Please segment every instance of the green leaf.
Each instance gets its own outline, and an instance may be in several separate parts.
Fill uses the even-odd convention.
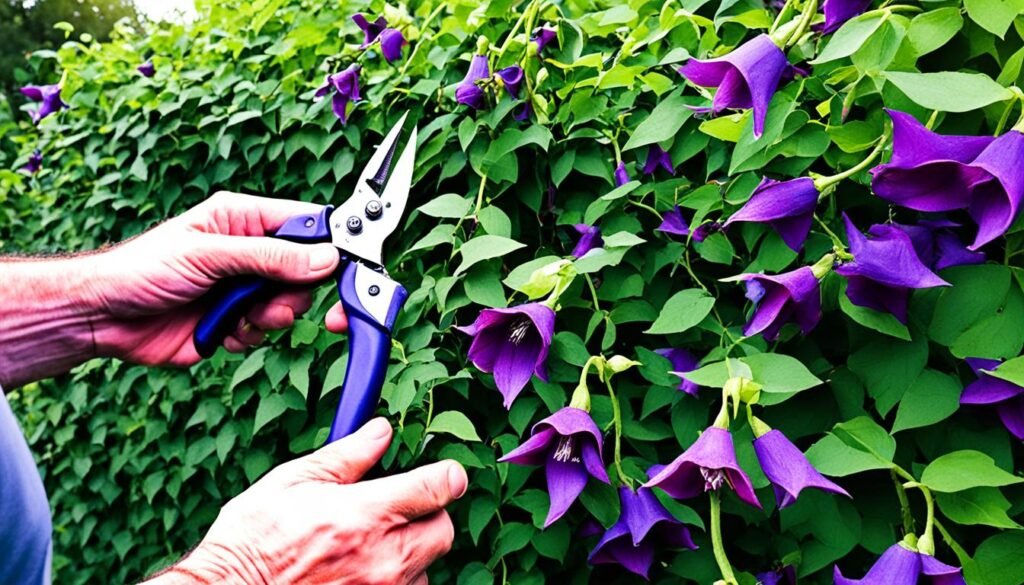
[[[873,35],[887,17],[886,13],[879,11],[871,11],[850,20],[843,24],[832,36],[817,58],[809,62],[811,65],[825,63],[850,56],[863,46],[868,39]]]
[[[973,558],[974,562],[965,567],[965,573],[968,583],[988,585],[1019,585],[1024,582],[1024,563],[1020,562],[1021,550],[1024,550],[1024,533],[1018,532],[1007,532],[992,536],[983,542],[976,550]]]
[[[638,125],[622,149],[627,150],[652,144],[664,142],[675,137],[681,127],[693,114],[693,110],[687,107],[687,99],[678,94],[673,94],[659,102],[648,117]]]
[[[652,325],[645,333],[654,334],[681,333],[695,326],[704,320],[711,311],[716,300],[701,289],[688,289],[679,292],[669,298],[661,310],[658,317]]]
[[[853,304],[845,293],[845,281],[839,295],[839,304],[843,313],[862,326],[905,341],[912,341],[908,328],[892,314],[887,312],[883,312]]]
[[[907,429],[929,426],[946,419],[958,409],[960,395],[962,388],[958,380],[935,370],[926,369],[918,377],[904,395],[900,403],[892,429],[892,434]]]
[[[814,444],[806,453],[809,461],[824,474],[834,476],[843,476],[870,470],[892,468],[896,447],[895,439],[880,426],[868,417],[864,416],[836,425],[828,436]]]
[[[947,346],[953,345],[960,335],[975,324],[996,313],[1005,300],[1011,286],[1011,274],[1005,266],[987,264],[985,265],[955,267],[943,272],[943,278],[953,286],[943,289],[935,305],[935,309],[928,332],[931,339],[940,344]]]
[[[509,238],[493,235],[484,235],[473,238],[462,245],[459,249],[462,259],[453,275],[458,275],[482,260],[500,257],[526,246],[525,245]]]
[[[927,109],[948,112],[966,112],[982,108],[988,105],[1013,99],[1014,95],[1010,90],[1000,85],[984,74],[951,71],[930,73],[919,73],[886,71],[884,76],[915,103]]]
[[[886,337],[870,342],[850,356],[848,366],[861,380],[875,401],[876,410],[884,417],[902,399],[903,395],[924,369],[928,356],[928,345],[922,339],[906,342]]]
[[[536,530],[531,526],[527,524],[515,522],[507,522],[500,528],[494,547],[493,559],[497,560],[509,554],[520,550],[527,546]]]
[[[250,378],[257,372],[262,370],[264,366],[265,357],[270,348],[264,347],[255,351],[246,358],[235,370],[228,388],[229,390],[233,389],[239,384]]]
[[[261,399],[254,418],[252,435],[255,435],[268,423],[276,419],[287,410],[288,407],[283,397],[280,394],[274,393],[266,396]]]
[[[451,218],[458,219],[463,217],[468,213],[472,206],[472,202],[460,195],[453,193],[449,193],[440,195],[418,207],[417,210],[426,215],[437,218]]]
[[[921,474],[921,483],[938,492],[956,492],[978,487],[997,487],[1022,483],[1024,479],[1011,474],[996,466],[992,458],[982,452],[971,450],[961,450],[946,454],[932,461]]]
[[[953,493],[938,493],[935,501],[944,515],[954,522],[965,525],[983,525],[1007,529],[1019,529],[1024,528],[1008,516],[1007,511],[1011,509],[1011,504],[997,487],[980,487]]]
[[[918,56],[925,55],[943,46],[955,36],[962,28],[963,22],[959,7],[951,6],[925,12],[914,17],[908,31],[908,38]]]
[[[761,391],[763,392],[760,403],[765,405],[776,404],[802,391],[819,385],[823,382],[815,376],[797,359],[787,355],[771,353],[762,353],[743,357],[742,361],[748,365],[752,376],[752,380],[762,385]]]
[[[457,411],[446,411],[438,414],[432,419],[426,430],[427,433],[446,433],[467,441],[481,441],[472,423],[466,415]]]
[[[981,27],[1002,39],[1003,38],[1016,16],[1021,13],[1021,5],[1011,0],[964,0],[964,5],[970,18]]]

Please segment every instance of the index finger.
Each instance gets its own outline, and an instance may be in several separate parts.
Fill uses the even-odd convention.
[[[438,511],[462,496],[466,491],[469,482],[465,471],[459,463],[449,460],[434,463],[400,474],[370,481],[363,484],[388,512],[401,516],[408,520],[413,520]]]
[[[296,215],[317,214],[323,209],[323,205],[307,202],[220,191],[184,214],[191,226],[200,231],[225,235],[263,236],[276,230],[289,218]]]

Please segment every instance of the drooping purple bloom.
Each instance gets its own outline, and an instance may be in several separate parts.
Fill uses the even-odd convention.
[[[52,114],[69,107],[61,98],[61,84],[53,84],[55,85],[37,86],[26,86],[20,89],[21,93],[34,102],[41,102],[40,107],[31,113],[31,118],[33,123],[37,124],[42,120]]]
[[[484,105],[485,99],[484,90],[479,86],[477,82],[489,78],[489,71],[488,60],[486,56],[477,54],[473,56],[469,68],[465,77],[456,87],[455,95],[458,103],[465,105],[477,110],[482,109]]]
[[[679,348],[665,348],[655,350],[656,353],[667,359],[671,362],[671,374],[678,375],[681,379],[678,389],[693,396],[697,396],[699,387],[696,383],[688,380],[680,375],[681,374],[696,370],[699,366],[700,360],[687,349]]]
[[[617,564],[647,580],[656,550],[665,548],[688,549],[693,550],[697,549],[688,529],[665,509],[649,488],[640,487],[635,491],[623,485],[619,490],[621,509],[620,518],[604,534],[590,554],[588,560],[590,564]]]
[[[792,271],[776,275],[770,275],[750,273],[738,275],[732,278],[745,282],[746,296],[754,305],[754,313],[744,327],[744,336],[762,334],[766,340],[775,340],[785,323],[796,322],[805,336],[816,326],[821,316],[821,305],[818,279],[810,267],[804,266]]]
[[[927,576],[933,585],[964,585],[965,583],[960,569],[940,562],[932,556],[911,550],[900,543],[891,546],[875,563],[863,579],[855,580],[843,576],[837,564],[834,568],[834,585],[916,585],[922,575]]]
[[[788,565],[772,571],[755,574],[756,581],[758,585],[797,585],[797,579],[795,567]]]
[[[823,5],[823,10],[825,18],[824,24],[821,30],[822,34],[830,34],[839,28],[842,24],[866,11],[871,4],[871,0],[824,0]]]
[[[721,231],[724,226],[721,222],[713,221],[711,222],[705,222],[695,228],[693,232],[692,239],[697,242],[702,242],[713,233]]]
[[[570,407],[563,408],[533,426],[531,437],[498,461],[523,465],[544,465],[546,470],[547,484],[551,502],[545,525],[549,526],[563,516],[585,487],[589,475],[605,483],[610,483],[603,461],[601,432],[586,410]]]
[[[580,237],[572,252],[572,256],[578,258],[583,257],[586,253],[595,248],[600,248],[603,244],[600,227],[584,224],[577,224],[573,226]]]
[[[893,314],[904,324],[907,320],[907,307],[911,290],[949,285],[925,266],[917,255],[910,237],[901,229],[892,225],[875,224],[868,230],[869,238],[864,236],[844,213],[850,253],[854,256],[854,260],[840,265],[834,271],[846,278],[848,283],[846,294],[853,304]]]
[[[821,489],[825,491],[850,497],[844,489],[826,478],[812,466],[803,453],[779,430],[773,429],[754,440],[753,444],[757,458],[765,474],[773,486],[779,510],[793,504],[802,490],[809,487]]]
[[[531,100],[526,100],[513,111],[513,119],[520,122],[527,121],[532,113],[533,110]]]
[[[784,53],[767,34],[760,34],[723,57],[706,60],[691,59],[678,70],[690,82],[703,87],[717,87],[710,111],[716,114],[726,109],[753,109],[753,135],[758,139],[763,133],[768,106],[789,64]]]
[[[554,331],[555,312],[542,303],[527,303],[519,306],[501,309],[483,309],[472,325],[456,328],[474,338],[467,355],[477,368],[486,373],[493,373],[496,385],[504,398],[504,406],[508,408],[534,374],[543,380],[547,381],[546,362]]]
[[[965,387],[960,399],[960,403],[973,405],[994,404],[1001,419],[1007,429],[1019,439],[1024,440],[1024,388],[1006,380],[992,376],[985,371],[996,371],[1002,362],[998,360],[979,358],[966,358],[966,362],[979,379]]]
[[[689,222],[685,219],[679,206],[675,205],[672,210],[665,213],[660,224],[655,230],[676,236],[683,237],[689,236]]]
[[[29,157],[27,163],[21,169],[21,170],[30,174],[34,174],[40,171],[43,159],[41,151],[37,147]]]
[[[642,169],[643,174],[648,175],[653,175],[658,167],[660,167],[670,174],[674,175],[675,173],[670,154],[664,150],[659,146],[655,144],[649,148],[646,161]]]
[[[813,215],[819,197],[819,193],[812,179],[805,177],[780,182],[765,177],[744,205],[725,222],[725,227],[737,222],[764,222],[769,224],[780,236],[789,248],[797,252],[801,249],[807,237],[813,222]]]
[[[717,490],[726,485],[733,489],[741,500],[757,508],[761,508],[749,478],[737,462],[732,437],[728,430],[717,427],[709,427],[701,435],[695,443],[647,482],[644,487],[658,487],[674,498],[685,499],[697,496],[705,492]]]
[[[1024,167],[1019,162],[1024,159],[1024,133],[1012,129],[996,139],[972,161],[971,166],[987,175],[987,179],[974,185],[972,196],[968,209],[970,215],[978,225],[978,232],[969,249],[975,250],[1001,236],[1008,230],[1017,216],[1024,197]]]
[[[953,266],[979,264],[984,263],[986,259],[986,253],[970,251],[950,228],[960,227],[958,223],[942,220],[921,220],[916,225],[892,224],[908,234],[920,261],[935,272]]]
[[[623,161],[619,161],[614,172],[614,179],[616,186],[621,186],[629,183],[631,179]]]
[[[531,38],[531,40],[537,45],[537,55],[541,55],[544,48],[551,42],[557,39],[557,30],[549,25],[544,25],[535,31]]]
[[[136,69],[141,74],[145,77],[150,78],[154,76],[155,72],[155,66],[151,60],[147,60],[147,61],[139,65]]]
[[[496,74],[509,94],[514,99],[518,99],[524,77],[523,69],[518,64],[499,70]]]
[[[364,33],[364,41],[360,47],[364,49],[376,41],[388,25],[386,18],[383,16],[378,17],[375,21],[371,22],[362,13],[358,13],[350,17]]]
[[[361,67],[357,64],[353,64],[341,72],[327,76],[324,83],[315,94],[317,100],[332,92],[332,107],[335,114],[344,125],[347,121],[347,107],[349,103],[361,100],[359,78]]]
[[[379,40],[380,38],[381,52],[388,63],[391,63],[401,58],[402,54],[402,48],[408,43],[401,31],[395,28],[386,28],[380,33]]]

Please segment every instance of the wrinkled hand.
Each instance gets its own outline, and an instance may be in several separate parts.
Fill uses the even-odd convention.
[[[262,341],[266,331],[287,327],[311,306],[312,292],[302,287],[329,277],[339,263],[338,251],[332,244],[299,244],[266,237],[293,215],[319,211],[320,206],[307,203],[220,192],[198,206],[110,250],[91,257],[92,283],[87,301],[99,313],[92,323],[97,354],[149,365],[192,365],[200,359],[192,341],[193,330],[207,308],[197,301],[220,279],[251,273],[297,286],[254,307],[223,344],[230,351],[239,352]],[[330,331],[343,332],[348,326],[339,303],[328,312],[326,325]]]
[[[150,581],[151,585],[185,583],[284,583],[362,585],[426,585],[426,567],[450,550],[454,534],[453,525],[444,507],[464,494],[468,485],[464,469],[454,461],[437,462],[399,475],[356,483],[388,449],[392,431],[385,418],[374,419],[356,433],[303,458],[278,467],[224,507],[202,543],[180,563]]]

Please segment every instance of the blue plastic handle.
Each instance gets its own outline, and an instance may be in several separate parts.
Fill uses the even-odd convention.
[[[339,293],[348,321],[349,355],[339,403],[327,442],[333,442],[356,431],[371,418],[377,407],[385,377],[391,346],[391,331],[398,313],[407,298],[406,289],[365,265],[357,262],[350,262],[343,270],[338,283]],[[369,303],[376,303],[376,312],[367,307]]]
[[[198,354],[204,358],[213,355],[227,336],[234,332],[240,320],[255,304],[268,299],[281,290],[281,284],[258,276],[244,276],[225,280],[217,284],[206,296],[211,299],[209,310],[199,321],[194,331],[193,340]],[[271,237],[302,243],[318,243],[331,241],[329,226],[329,217],[334,208],[328,205],[315,214],[297,215],[289,218]]]

